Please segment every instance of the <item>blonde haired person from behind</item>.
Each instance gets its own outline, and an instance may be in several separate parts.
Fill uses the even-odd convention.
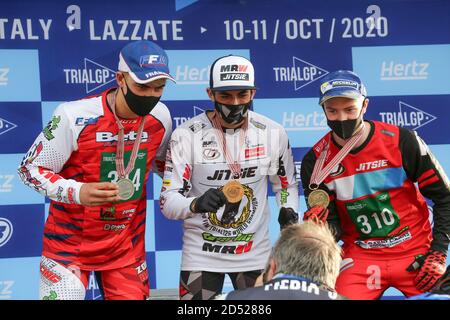
[[[327,224],[307,221],[301,224],[293,224],[283,230],[273,249],[266,268],[262,276],[262,285],[257,287],[234,291],[219,297],[217,299],[234,300],[332,300],[343,299],[334,289],[341,261],[341,248],[337,245]]]

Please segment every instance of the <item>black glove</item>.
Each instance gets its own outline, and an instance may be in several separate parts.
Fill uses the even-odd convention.
[[[298,214],[291,208],[286,208],[282,207],[280,210],[279,214],[278,221],[280,225],[280,229],[282,230],[289,225],[298,223]]]
[[[210,189],[206,191],[203,195],[195,199],[191,202],[190,209],[193,213],[200,213],[215,212],[222,206],[226,203],[226,198],[222,191],[214,188],[210,188]]]

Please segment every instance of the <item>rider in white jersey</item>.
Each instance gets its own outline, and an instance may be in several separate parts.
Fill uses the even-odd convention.
[[[180,294],[181,299],[209,299],[222,290],[224,275],[229,274],[235,289],[253,286],[256,278],[264,267],[271,250],[268,227],[270,218],[269,203],[267,196],[269,179],[280,210],[279,220],[281,227],[298,222],[298,187],[292,153],[286,132],[282,126],[266,117],[249,110],[255,93],[253,66],[249,60],[238,56],[226,56],[215,61],[211,67],[209,96],[215,104],[215,110],[207,111],[182,124],[173,132],[168,150],[160,203],[162,212],[168,219],[184,219],[183,253],[181,269]],[[231,180],[234,184],[234,193],[225,190]],[[238,200],[231,199],[237,194]]]

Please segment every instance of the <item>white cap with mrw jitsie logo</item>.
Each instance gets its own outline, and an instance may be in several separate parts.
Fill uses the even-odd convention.
[[[210,89],[222,91],[227,90],[255,89],[254,80],[255,78],[253,65],[248,59],[238,56],[228,55],[230,56],[225,56],[218,59],[212,64],[210,71]]]

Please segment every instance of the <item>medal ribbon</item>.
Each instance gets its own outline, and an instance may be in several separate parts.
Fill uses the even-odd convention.
[[[345,157],[353,148],[363,135],[365,123],[364,125],[364,121],[360,130],[349,139],[341,149],[329,163],[323,168],[329,148],[330,141],[327,143],[320,154],[314,166],[309,186],[309,190],[315,190],[325,179],[331,172]],[[312,187],[314,184],[316,187]]]
[[[217,112],[218,111],[214,111],[212,118],[212,124],[214,129],[226,159],[227,164],[233,174],[233,179],[239,179],[240,174],[241,170],[240,158],[241,152],[241,146],[244,145],[246,133],[247,131],[248,125],[247,118],[243,125],[241,126],[239,136],[239,147],[238,158],[236,162],[232,156],[227,147],[226,141],[226,137],[223,131],[220,123],[218,118],[219,116]]]
[[[117,124],[119,128],[118,137],[116,157],[115,158],[116,168],[118,173],[119,179],[123,179],[127,177],[134,167],[138,152],[140,143],[141,143],[142,134],[145,122],[145,116],[140,118],[140,123],[135,142],[134,141],[132,152],[126,168],[124,168],[124,128],[120,120],[116,114],[115,109],[115,102],[116,96],[114,95],[112,100],[111,107]]]

